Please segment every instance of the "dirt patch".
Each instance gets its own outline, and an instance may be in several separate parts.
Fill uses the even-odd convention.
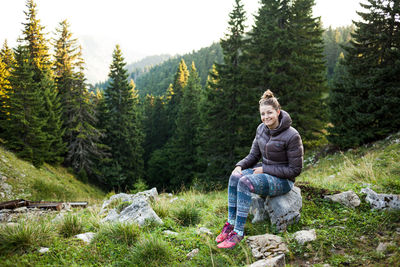
[[[319,188],[311,186],[310,183],[306,182],[296,182],[296,186],[300,188],[302,196],[306,198],[307,200],[316,199],[323,199],[325,195],[329,195],[341,193],[341,191],[325,189],[326,188]]]

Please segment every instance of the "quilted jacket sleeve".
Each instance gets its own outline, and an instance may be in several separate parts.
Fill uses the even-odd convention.
[[[241,169],[246,169],[251,167],[255,165],[260,159],[261,158],[261,154],[257,140],[257,137],[255,137],[253,141],[252,146],[248,155],[243,159],[236,164],[236,166],[239,166],[243,168]]]

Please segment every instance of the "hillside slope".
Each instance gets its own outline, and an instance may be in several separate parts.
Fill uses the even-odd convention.
[[[62,167],[56,167],[46,164],[39,169],[35,168],[31,163],[22,160],[16,157],[13,153],[8,151],[0,146],[0,202],[18,199],[25,199],[35,201],[43,200],[48,201],[85,201],[96,202],[103,198],[105,194],[99,189],[91,185],[83,183],[80,181],[66,169]]]
[[[354,149],[349,149],[348,151],[329,154],[325,156],[314,154],[305,158],[305,169],[296,181],[302,183],[308,183],[314,187],[343,191],[352,190],[359,192],[360,189],[368,186],[375,191],[381,193],[391,193],[400,194],[400,131],[382,140]]]
[[[250,236],[268,233],[280,236],[287,245],[289,250],[285,255],[288,266],[375,266],[399,266],[400,258],[400,211],[373,210],[358,189],[368,185],[378,193],[400,193],[400,132],[384,140],[356,149],[318,157],[314,155],[306,157],[305,170],[296,181],[303,197],[300,221],[289,226],[286,232],[279,234],[269,220],[252,223],[252,214],[247,221],[245,229],[245,240],[232,250],[217,249],[215,239],[227,217],[227,189],[205,193],[201,191],[201,185],[194,185],[193,189],[181,192],[176,195],[164,194],[150,204],[165,224],[159,225],[152,222],[141,228],[133,224],[116,223],[112,224],[102,223],[103,214],[99,214],[100,206],[92,206],[86,209],[75,209],[68,215],[58,221],[54,221],[56,214],[50,214],[36,218],[23,218],[9,224],[0,224],[0,265],[5,266],[214,266],[247,266],[256,261],[245,241]],[[34,168],[28,164],[16,160],[11,153],[1,150],[0,161],[0,172],[3,174],[17,162],[23,164],[9,174],[8,180],[28,181],[38,179],[55,184],[60,181],[50,178],[57,176],[63,182],[63,171],[46,166],[40,171],[35,172]],[[329,201],[324,196],[349,189],[354,190],[360,197],[361,205],[353,208]],[[315,229],[317,239],[303,245],[292,237],[299,230]],[[76,233],[95,232],[95,237],[89,245],[73,237]],[[76,185],[85,186],[70,177],[75,183],[65,182],[65,188]],[[211,235],[199,233],[200,227],[205,227],[211,231]],[[199,252],[192,259],[186,255],[195,249]],[[39,252],[40,247],[45,247],[50,250],[44,254]],[[114,202],[119,207],[127,207],[122,203]],[[176,232],[168,235],[166,230]]]

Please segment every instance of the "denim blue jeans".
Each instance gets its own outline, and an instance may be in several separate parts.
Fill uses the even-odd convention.
[[[265,173],[259,174],[254,174],[254,169],[244,169],[241,175],[235,173],[230,176],[228,188],[228,223],[235,225],[234,231],[243,237],[244,233],[244,226],[247,218],[251,203],[251,192],[265,197],[268,196],[276,196],[288,193],[292,188],[294,183],[287,179],[282,179]]]

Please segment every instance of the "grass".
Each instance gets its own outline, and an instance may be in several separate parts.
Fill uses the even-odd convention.
[[[12,187],[12,190],[6,194],[0,194],[0,202],[16,199],[26,199],[34,201],[46,200],[47,201],[87,201],[91,204],[98,203],[104,198],[105,193],[94,186],[79,181],[77,177],[71,174],[67,169],[60,166],[53,166],[46,164],[39,168],[34,167],[31,163],[21,160],[12,153],[0,146],[0,173],[4,180],[3,181]]]
[[[63,220],[59,226],[59,230],[58,232],[63,236],[68,238],[69,237],[74,236],[83,232],[83,225],[82,220],[79,216],[72,214],[67,214],[63,219]]]
[[[192,189],[181,192],[171,198],[163,195],[152,203],[152,207],[165,223],[161,225],[152,223],[140,228],[134,224],[103,224],[98,213],[100,209],[99,205],[83,209],[74,209],[69,218],[65,217],[61,224],[69,224],[69,230],[75,225],[81,225],[81,232],[91,231],[97,233],[93,242],[88,245],[67,235],[57,233],[61,223],[52,221],[53,215],[40,219],[42,230],[37,223],[20,223],[17,231],[13,232],[10,227],[0,229],[0,257],[1,266],[204,266],[245,266],[255,261],[250,250],[243,240],[234,250],[222,250],[217,248],[214,240],[227,218],[227,190],[203,193]],[[280,233],[267,221],[251,224],[251,215],[246,224],[245,232],[246,236],[268,233],[276,234],[284,238],[290,251],[286,256],[287,266],[303,266],[307,265],[322,266],[327,263],[333,266],[397,266],[400,261],[400,211],[393,212],[372,210],[359,190],[367,184],[378,193],[400,193],[400,158],[399,135],[395,135],[388,139],[361,148],[328,155],[317,159],[311,155],[307,157],[305,170],[295,183],[302,189],[303,205],[300,221],[296,224],[289,226],[286,233]],[[323,199],[323,195],[352,190],[361,196],[361,205],[354,209]],[[291,237],[296,231],[315,228],[317,236],[315,241],[301,246]],[[215,235],[198,234],[196,230],[201,227],[208,227]],[[392,243],[385,252],[377,252],[378,243]],[[51,252],[42,255],[37,252],[38,246],[48,246]],[[200,252],[190,260],[185,256],[197,247]],[[165,230],[177,232],[177,236],[164,234]],[[124,202],[115,202],[114,207],[120,207]],[[80,223],[74,222],[74,217],[79,218]],[[179,199],[171,202],[175,197]]]
[[[0,226],[0,255],[7,255],[11,253],[22,253],[31,251],[38,246],[43,246],[49,244],[54,236],[54,228],[49,224],[43,221],[39,222],[36,222],[23,221],[18,224],[10,226]]]

